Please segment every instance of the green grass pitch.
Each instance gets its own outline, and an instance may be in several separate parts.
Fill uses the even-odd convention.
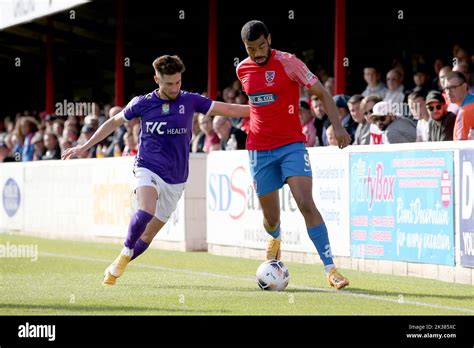
[[[255,281],[255,270],[262,261],[211,255],[204,252],[177,252],[149,249],[139,258],[131,263],[116,285],[106,287],[101,284],[104,269],[116,257],[122,246],[118,244],[53,240],[11,234],[0,234],[0,244],[38,244],[38,260],[34,262],[27,258],[0,258],[0,315],[470,315],[474,315],[474,286],[455,284],[432,280],[385,275],[342,269],[342,273],[350,279],[351,285],[342,291],[333,290],[328,285],[321,265],[286,263],[290,271],[290,283],[285,292],[269,292],[260,290]]]

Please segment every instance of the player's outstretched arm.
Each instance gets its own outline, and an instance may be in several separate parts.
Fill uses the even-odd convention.
[[[75,157],[80,157],[93,146],[98,143],[104,139],[117,128],[121,125],[125,123],[123,111],[121,111],[113,117],[109,119],[101,125],[88,141],[85,144],[67,149],[62,155],[62,159],[65,160]]]
[[[326,90],[319,80],[309,89],[310,93],[317,96],[321,101],[332,125],[334,128],[336,138],[338,142],[339,148],[344,148],[349,145],[351,141],[351,137],[343,127],[339,118],[338,113],[337,107],[332,97]]]
[[[248,105],[236,104],[220,102],[215,101],[213,106],[209,113],[211,115],[218,115],[222,116],[239,118],[244,117],[250,117],[250,106]]]

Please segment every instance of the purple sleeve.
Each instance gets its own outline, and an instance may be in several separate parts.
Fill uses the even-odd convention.
[[[127,105],[124,109],[124,114],[125,118],[129,121],[136,117],[140,117],[140,103],[143,98],[142,96],[137,96],[132,99]]]
[[[213,100],[198,94],[195,94],[195,110],[198,112],[206,115],[209,111],[213,103]]]

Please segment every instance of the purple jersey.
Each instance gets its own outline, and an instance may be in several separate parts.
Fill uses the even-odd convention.
[[[174,100],[166,100],[159,98],[155,91],[147,94],[133,98],[124,109],[125,119],[129,121],[136,117],[141,117],[141,124],[139,148],[136,158],[136,165],[150,170],[158,175],[166,182],[170,184],[177,184],[186,182],[189,170],[189,164],[190,142],[192,135],[193,116],[195,112],[206,114],[210,111],[213,101],[196,93],[181,91],[179,96]]]

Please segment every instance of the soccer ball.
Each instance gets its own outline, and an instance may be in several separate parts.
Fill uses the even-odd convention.
[[[282,262],[278,260],[267,260],[261,264],[258,268],[256,272],[256,277],[257,283],[261,289],[265,290],[274,291],[280,291],[284,290],[287,286],[290,278],[289,271],[286,265]]]

